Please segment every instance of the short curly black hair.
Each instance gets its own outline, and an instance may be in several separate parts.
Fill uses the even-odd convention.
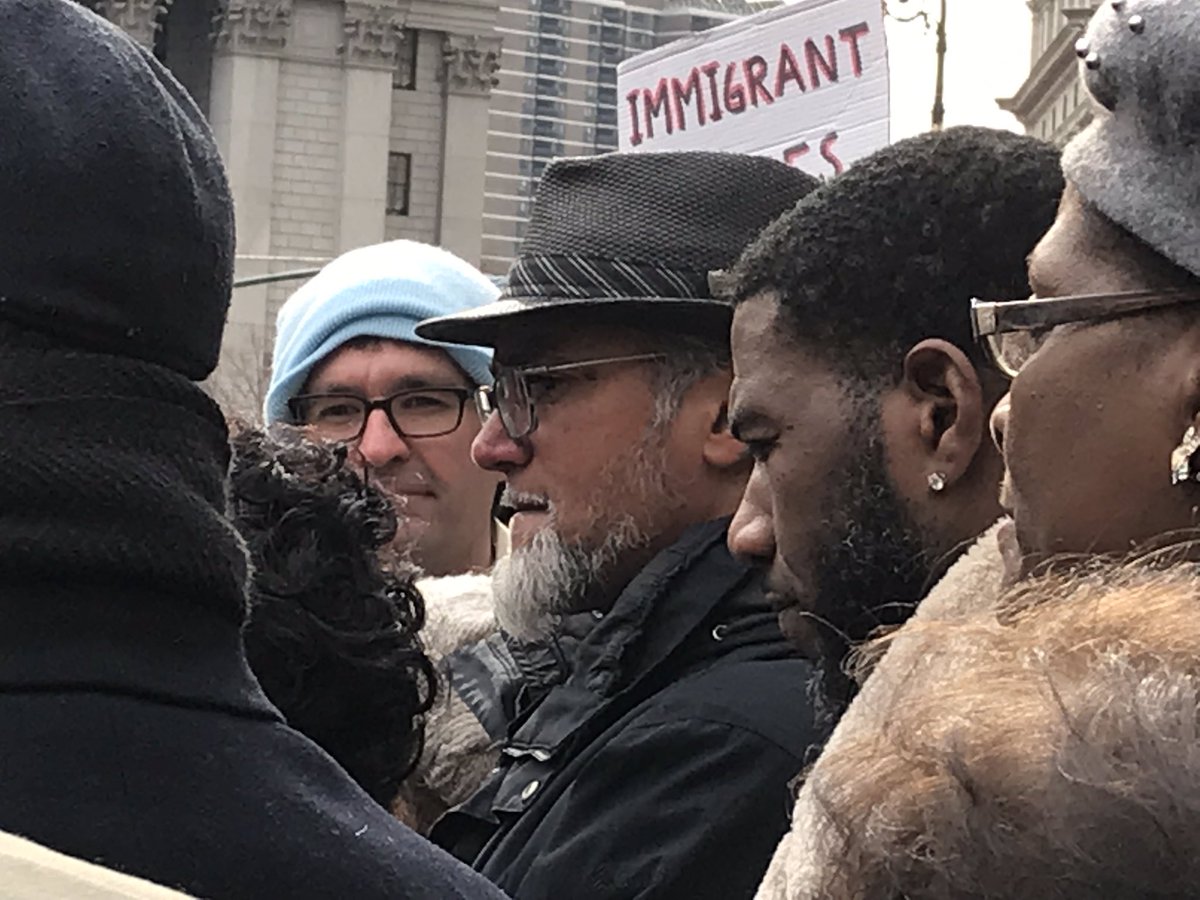
[[[246,657],[268,696],[292,726],[326,750],[375,801],[389,808],[402,781],[416,764],[423,745],[424,716],[433,702],[436,672],[418,637],[424,622],[424,602],[414,583],[415,569],[385,563],[379,554],[395,536],[397,522],[391,502],[345,466],[345,452],[304,440],[291,429],[276,427],[269,432],[245,429],[235,436],[229,489],[234,522],[248,546],[252,564],[249,617],[245,630]]]
[[[898,374],[904,353],[923,338],[940,337],[953,343],[977,361],[984,359],[973,345],[969,322],[969,299],[1007,300],[1029,296],[1025,258],[1053,222],[1064,185],[1057,149],[1039,140],[998,130],[967,126],[932,132],[896,143],[864,159],[808,195],[766,229],[723,279],[726,298],[738,303],[767,294],[777,297],[792,335],[843,373],[873,381]]]

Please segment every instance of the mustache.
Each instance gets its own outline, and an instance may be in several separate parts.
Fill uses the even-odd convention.
[[[505,511],[512,512],[528,509],[540,509],[553,512],[554,507],[548,495],[515,490],[506,484],[502,493],[499,504]]]

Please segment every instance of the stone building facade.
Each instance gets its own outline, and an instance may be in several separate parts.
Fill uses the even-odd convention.
[[[1100,6],[1100,0],[1030,0],[1029,5],[1033,18],[1031,72],[1014,97],[998,101],[1001,108],[1014,114],[1030,134],[1063,146],[1091,120],[1090,106],[1078,76],[1078,60],[1075,47],[1093,13]]]
[[[518,248],[540,174],[551,158],[616,150],[616,66],[627,56],[776,4],[777,0],[165,0],[78,0],[121,26],[167,64],[207,113],[224,155],[236,203],[239,280],[313,268],[354,247],[402,237],[442,245],[493,275],[504,275]],[[253,418],[266,385],[276,311],[301,280],[238,287],[234,293],[220,369],[212,382],[213,392],[235,413]]]
[[[489,100],[499,65],[498,0],[91,0],[90,7],[118,24],[167,63],[206,111],[224,155],[236,204],[239,279],[314,267],[354,247],[402,237],[440,244],[476,264],[481,258]],[[234,411],[251,416],[265,387],[275,312],[300,281],[236,288],[220,368],[213,384],[215,393]]]

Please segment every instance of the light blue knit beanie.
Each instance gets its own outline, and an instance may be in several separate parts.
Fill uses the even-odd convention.
[[[491,384],[490,366],[492,351],[488,348],[431,342],[415,335],[415,325],[423,319],[455,313],[495,301],[500,292],[486,276],[448,251],[418,242],[401,240],[355,249],[335,259],[286,301],[278,313],[271,379],[264,405],[264,416],[268,424],[289,419],[287,404],[302,388],[314,366],[347,341],[366,336],[398,340],[443,350],[478,384]]]

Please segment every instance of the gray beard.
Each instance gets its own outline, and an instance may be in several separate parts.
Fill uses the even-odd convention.
[[[587,599],[607,580],[608,574],[626,553],[646,546],[650,539],[630,516],[625,515],[612,524],[600,545],[592,549],[565,543],[552,525],[539,531],[529,543],[496,563],[492,576],[496,618],[501,628],[519,641],[528,642],[544,640],[552,635],[562,616],[586,608]]]
[[[597,523],[591,535],[567,543],[558,532],[552,502],[550,506],[551,521],[525,545],[494,565],[492,579],[497,621],[503,630],[520,641],[544,640],[554,632],[562,616],[587,609],[589,603],[610,599],[603,596],[615,569],[628,562],[628,556],[649,546],[657,535],[653,533],[654,515],[680,502],[666,478],[665,429],[653,424],[639,443],[609,465],[600,476],[590,506],[592,520]],[[617,485],[624,483],[634,487],[634,504],[646,511],[642,522],[626,511],[610,512],[605,508]]]

